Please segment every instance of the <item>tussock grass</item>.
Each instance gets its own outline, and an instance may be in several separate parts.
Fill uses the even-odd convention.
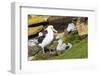
[[[50,59],[75,59],[84,58],[88,58],[88,45],[87,38],[84,39],[78,43],[73,45],[74,46],[70,49],[64,51],[66,52],[58,56],[53,57]]]

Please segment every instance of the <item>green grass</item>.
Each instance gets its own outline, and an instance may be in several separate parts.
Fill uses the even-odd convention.
[[[63,37],[63,39],[64,43],[68,43],[75,44],[81,41],[80,36],[79,36],[77,31],[76,30],[74,34],[74,32],[69,34],[68,35]]]
[[[89,36],[81,37],[76,33],[77,34],[71,34],[67,36],[64,36],[63,41],[64,39],[64,43],[68,43],[69,42],[73,45],[71,49],[66,49],[64,53],[57,55],[59,56],[55,55],[57,56],[53,55],[53,56],[48,53],[45,54],[45,56],[41,50],[36,56],[35,54],[35,58],[32,60],[49,60],[62,59],[79,59],[88,58],[88,42],[87,37]],[[55,48],[56,47],[55,43],[56,45],[56,41],[54,41],[51,46],[51,48]]]
[[[84,58],[88,58],[88,45],[87,38],[86,38],[82,40],[78,43],[74,44],[72,48],[64,51],[66,52],[62,54],[61,55],[50,58],[51,59],[75,59]]]

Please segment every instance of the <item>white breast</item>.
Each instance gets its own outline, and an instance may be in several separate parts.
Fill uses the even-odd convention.
[[[63,42],[61,39],[59,41],[58,39],[58,44],[56,50],[59,51],[64,51],[66,49],[67,45],[64,43]]]

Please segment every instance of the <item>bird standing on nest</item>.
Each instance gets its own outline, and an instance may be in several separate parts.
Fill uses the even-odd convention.
[[[47,30],[47,33],[43,41],[41,41],[43,42],[39,44],[44,50],[44,47],[48,46],[53,40],[54,38],[54,32],[56,32],[56,33],[58,32],[54,29],[53,25],[49,25],[45,30]],[[44,51],[44,53],[45,53],[45,52]]]

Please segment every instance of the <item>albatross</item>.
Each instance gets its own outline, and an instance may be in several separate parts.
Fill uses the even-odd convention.
[[[63,52],[65,49],[71,49],[72,48],[72,44],[71,43],[65,44],[61,38],[60,40],[59,38],[58,43],[56,50],[59,51]]]
[[[53,25],[49,25],[45,30],[47,31],[47,33],[43,41],[41,41],[43,42],[39,44],[44,50],[44,47],[48,46],[53,40],[54,38],[54,32],[56,32],[56,33],[58,32],[54,29]]]

